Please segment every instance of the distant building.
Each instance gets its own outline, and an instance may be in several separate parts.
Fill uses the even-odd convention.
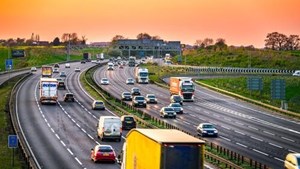
[[[110,42],[93,42],[89,44],[89,46],[94,47],[106,47],[110,46]]]

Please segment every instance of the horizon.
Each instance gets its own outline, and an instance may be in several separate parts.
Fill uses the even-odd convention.
[[[60,37],[65,33],[77,33],[79,38],[84,35],[87,39],[87,43],[98,42],[110,42],[115,35],[121,35],[126,38],[133,39],[140,33],[147,33],[152,36],[158,36],[164,40],[169,41],[180,41],[184,44],[194,45],[197,39],[211,38],[215,41],[218,38],[225,38],[226,44],[236,46],[247,46],[252,45],[257,48],[264,47],[266,37],[268,33],[277,32],[287,35],[300,35],[299,9],[300,1],[296,0],[247,0],[243,1],[235,0],[230,0],[226,1],[220,0],[213,1],[191,0],[187,4],[179,0],[165,0],[162,2],[158,0],[153,0],[137,1],[139,0],[117,1],[91,0],[84,2],[77,0],[66,0],[62,1],[56,0],[47,0],[43,1],[35,0],[22,1],[14,0],[2,0],[0,8],[0,19],[5,24],[1,24],[0,39],[19,38],[30,39],[32,33],[40,35],[40,41],[53,41],[55,37]]]

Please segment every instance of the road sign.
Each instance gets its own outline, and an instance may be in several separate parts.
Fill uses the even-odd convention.
[[[286,91],[286,87],[285,80],[283,79],[274,79],[276,80],[272,80],[271,85],[271,98],[274,99],[278,99],[283,100],[285,99]]]
[[[250,90],[257,90],[262,91],[263,89],[263,84],[262,77],[248,77],[247,82],[247,88]]]
[[[11,59],[6,59],[5,62],[5,66],[6,70],[11,70],[13,67],[13,60]]]
[[[17,135],[9,135],[8,138],[8,147],[11,148],[17,148],[18,144],[18,140]]]

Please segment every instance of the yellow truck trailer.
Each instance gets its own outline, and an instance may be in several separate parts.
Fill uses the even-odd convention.
[[[122,151],[118,158],[121,165],[121,169],[204,169],[204,150],[205,142],[201,140],[182,132],[178,130],[170,129],[132,129],[127,135],[126,141],[123,146]]]

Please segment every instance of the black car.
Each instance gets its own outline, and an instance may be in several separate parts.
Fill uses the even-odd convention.
[[[58,88],[66,89],[66,86],[64,80],[58,80]]]
[[[73,93],[66,93],[64,96],[64,102],[70,101],[74,102],[75,100],[74,101],[74,97]]]
[[[122,129],[125,130],[129,130],[133,128],[136,128],[136,122],[133,116],[131,115],[123,115],[122,117],[121,115]]]
[[[173,103],[180,103],[182,105],[183,104],[183,100],[182,100],[181,96],[177,95],[172,95],[170,99],[170,102]]]
[[[55,68],[59,68],[59,64],[55,64],[54,67]]]
[[[132,100],[132,105],[135,107],[142,107],[146,108],[147,106],[146,100],[145,100],[144,96],[134,96],[134,98]]]
[[[85,64],[87,62],[85,60],[81,60],[81,64]]]
[[[141,95],[139,88],[134,87],[134,88],[131,89],[131,94],[134,95]]]

